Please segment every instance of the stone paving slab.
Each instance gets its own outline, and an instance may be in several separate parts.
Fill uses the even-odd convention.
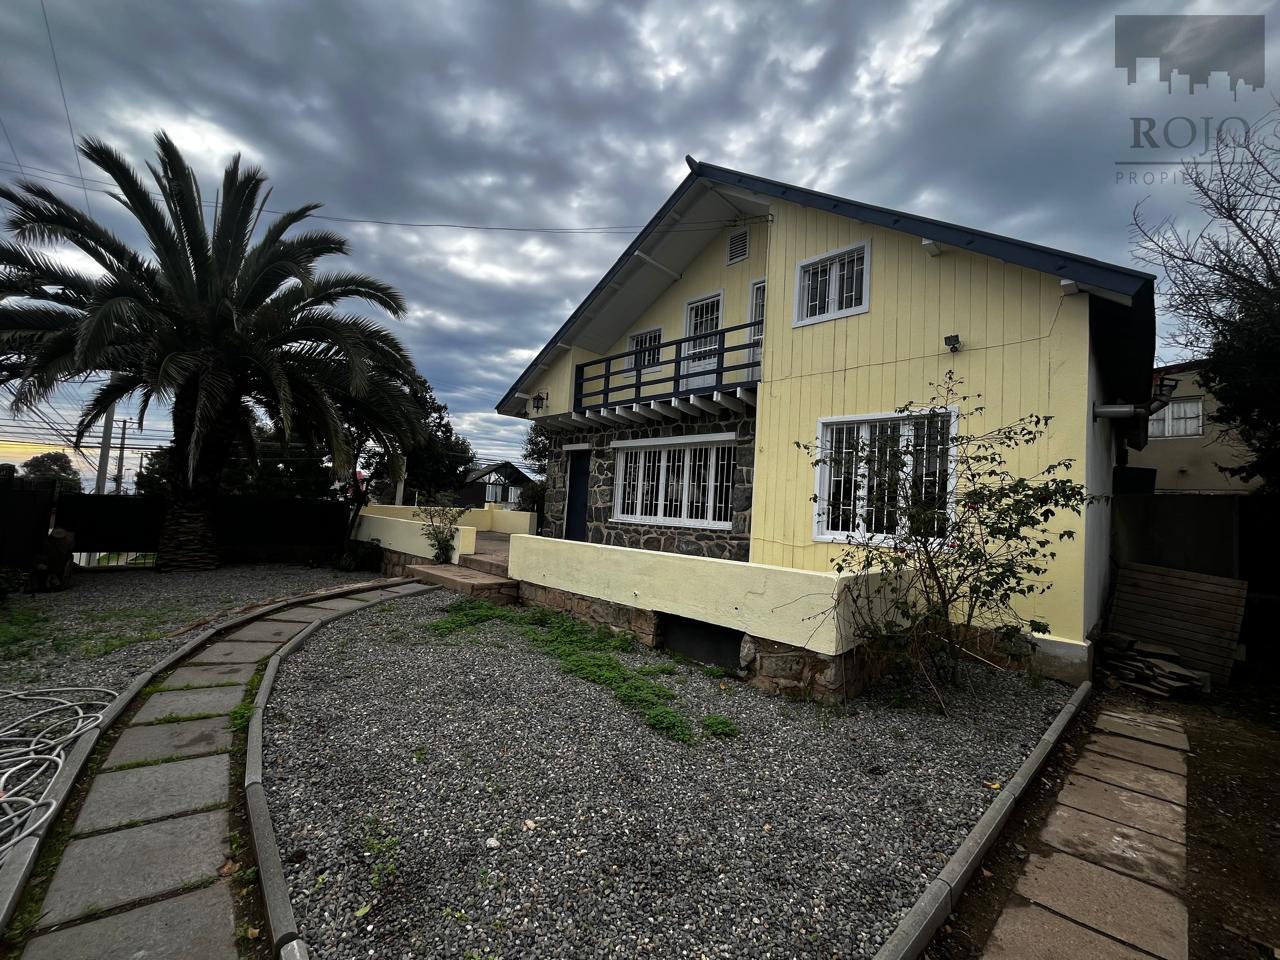
[[[390,589],[377,589],[349,595],[348,596],[353,599],[365,602],[370,602],[384,600],[400,595]]]
[[[1116,709],[1107,709],[1099,711],[1099,717],[1106,717],[1135,722],[1179,732],[1183,730],[1182,724],[1178,721],[1150,713]]]
[[[389,591],[398,595],[411,595],[427,591],[433,588],[429,585],[418,583],[409,583],[385,588]]]
[[[1188,739],[1182,731],[1155,725],[1139,720],[1112,716],[1100,715],[1094,725],[1097,730],[1142,741],[1147,743],[1187,752],[1190,748]]]
[[[281,644],[290,639],[302,629],[303,625],[295,622],[262,620],[257,620],[244,625],[227,635],[224,639],[230,641],[266,642]]]
[[[156,725],[130,727],[125,730],[105,760],[104,769],[125,764],[230,750],[232,745],[232,734],[226,717],[209,718]]]
[[[1032,904],[1010,902],[1005,907],[990,936],[982,956],[984,960],[1094,960],[1151,960],[1146,955]]]
[[[1172,773],[1091,751],[1085,750],[1080,753],[1072,771],[1133,791],[1185,806],[1186,802],[1186,782],[1184,778]]]
[[[1185,777],[1187,772],[1186,755],[1180,751],[1137,741],[1130,738],[1103,733],[1095,733],[1085,744],[1086,748],[1149,766]]]
[[[357,609],[365,604],[365,601],[360,600],[349,597],[335,597],[329,599],[313,602],[310,606],[321,608],[331,611],[345,612]]]
[[[1188,960],[1188,913],[1181,900],[1166,891],[1064,853],[1054,853],[1047,856],[1031,855],[1014,890],[1020,895],[1063,916],[1167,960]]]
[[[246,685],[237,685],[155,693],[147,700],[134,716],[131,725],[146,723],[170,716],[192,716],[209,713],[216,714],[227,714],[244,699]]]
[[[252,663],[225,663],[193,666],[184,666],[174,670],[161,686],[166,689],[173,688],[211,686],[229,683],[246,683],[254,675],[255,667]]]
[[[230,756],[220,754],[121,771],[101,773],[94,779],[73,831],[79,834],[116,827],[138,820],[148,820],[196,811],[228,800]]]
[[[282,610],[269,616],[267,620],[288,622],[309,623],[327,618],[335,614],[334,610],[312,605],[305,605]]]
[[[226,882],[220,882],[199,890],[33,939],[22,953],[22,960],[237,960],[234,917],[231,897]]]
[[[272,655],[281,645],[274,643],[221,641],[212,644],[193,655],[188,662],[193,664],[200,663],[255,663]]]
[[[1184,888],[1186,873],[1186,847],[1175,842],[1059,803],[1052,809],[1040,834],[1041,839],[1056,849],[1138,879],[1177,892]]]
[[[228,853],[228,820],[226,810],[216,810],[71,841],[66,847],[44,901],[42,926],[50,926],[92,913],[178,891],[204,880],[214,880]]]
[[[1073,773],[1067,777],[1066,783],[1058,795],[1058,802],[1180,843],[1185,845],[1185,809],[1180,806]]]

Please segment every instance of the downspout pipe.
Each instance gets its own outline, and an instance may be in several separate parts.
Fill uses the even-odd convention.
[[[1093,404],[1093,419],[1147,419],[1169,405],[1174,390],[1178,384],[1177,380],[1162,378],[1152,398],[1143,404]]]

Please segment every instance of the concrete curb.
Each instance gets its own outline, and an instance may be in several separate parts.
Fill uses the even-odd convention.
[[[1039,741],[942,870],[900,922],[896,929],[875,956],[875,960],[915,960],[925,949],[935,933],[958,903],[964,888],[1001,832],[1021,795],[1039,774],[1049,754],[1061,738],[1070,722],[1091,693],[1092,683],[1086,680],[1081,684]]]
[[[263,783],[263,732],[265,710],[282,662],[305,644],[313,633],[336,620],[400,597],[392,596],[367,601],[351,610],[339,611],[307,624],[270,658],[255,698],[247,733],[244,789],[260,884],[274,950],[282,960],[308,960],[310,954],[305,941],[300,938]],[[398,578],[378,585],[383,587],[415,582],[414,578]],[[358,589],[345,592],[357,593],[372,589],[368,584]],[[428,587],[420,593],[430,592],[439,587]],[[420,594],[411,593],[399,596],[414,596]]]
[[[7,929],[33,868],[48,829],[61,816],[67,798],[80,777],[97,742],[113,725],[136,697],[160,675],[208,642],[213,636],[284,608],[334,596],[415,582],[410,576],[350,584],[273,602],[207,626],[177,650],[168,654],[134,679],[104,710],[96,727],[79,738],[51,783],[47,798],[53,802],[52,811],[40,828],[11,849],[0,868],[0,931]]]

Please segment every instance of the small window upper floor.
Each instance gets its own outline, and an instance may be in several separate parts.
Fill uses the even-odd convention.
[[[797,327],[864,313],[869,309],[870,241],[864,240],[855,244],[800,261],[796,267],[796,300],[792,325]]]

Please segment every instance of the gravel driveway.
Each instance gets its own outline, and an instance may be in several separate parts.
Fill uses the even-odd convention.
[[[11,596],[8,608],[0,608],[0,685],[15,688],[46,686],[104,686],[119,693],[135,676],[190,638],[190,634],[168,637],[174,631],[205,618],[255,602],[377,578],[375,573],[271,564],[236,566],[200,573],[156,573],[151,570],[84,573],[74,578],[71,588],[61,592]]]
[[[792,957],[867,956],[873,954],[996,794],[990,786],[1011,776],[1071,692],[1053,683],[1034,686],[1021,675],[974,669],[951,699],[951,721],[922,704],[902,707],[864,698],[846,712],[787,702],[651,652],[627,655],[627,663],[676,672],[654,677],[676,693],[676,708],[694,720],[717,713],[737,723],[739,737],[678,743],[649,728],[603,687],[563,673],[553,659],[531,647],[516,625],[493,622],[441,639],[423,629],[455,597],[439,592],[395,601],[334,623],[285,663],[274,690],[266,724],[266,786],[301,930],[322,956],[335,958]]]

